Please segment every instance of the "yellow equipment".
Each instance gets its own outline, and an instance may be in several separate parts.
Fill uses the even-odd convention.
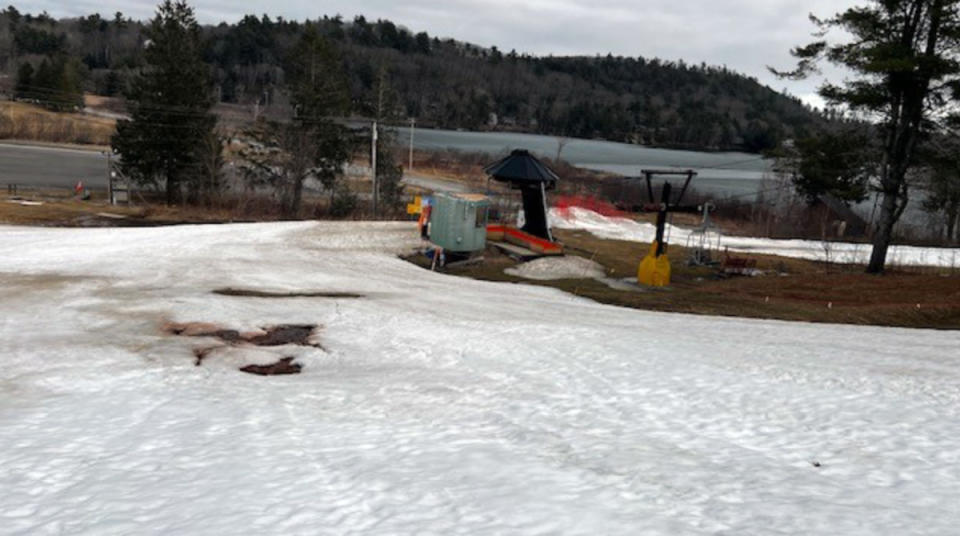
[[[661,287],[669,285],[671,280],[671,267],[669,259],[666,254],[667,246],[665,235],[668,213],[673,212],[696,212],[700,209],[695,206],[683,206],[678,204],[683,197],[691,181],[698,174],[692,170],[642,170],[646,183],[648,196],[650,203],[644,209],[657,212],[656,229],[656,235],[648,253],[641,262],[638,268],[637,279],[641,285],[656,287]],[[653,175],[679,175],[687,177],[676,201],[671,198],[672,187],[669,181],[663,184],[661,192],[661,203],[653,204],[654,195],[652,181]]]
[[[671,267],[669,259],[665,253],[657,254],[660,249],[660,244],[654,240],[648,253],[641,262],[638,269],[637,279],[640,284],[655,287],[662,287],[670,284],[671,271]]]
[[[412,215],[417,215],[422,213],[422,206],[423,204],[421,196],[415,196],[413,203],[407,205],[407,214]]]

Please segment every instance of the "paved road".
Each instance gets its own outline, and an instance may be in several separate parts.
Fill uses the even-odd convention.
[[[72,188],[79,180],[83,180],[86,187],[90,189],[106,189],[106,167],[105,156],[98,152],[63,148],[32,146],[0,143],[0,187],[11,184],[33,187],[58,188]],[[403,182],[436,191],[452,191],[456,192],[470,190],[467,185],[451,180],[414,175],[406,175]]]
[[[88,189],[107,189],[105,156],[98,152],[72,149],[6,144],[0,143],[0,189],[9,184],[16,184],[31,187],[58,188],[71,188],[81,179]]]

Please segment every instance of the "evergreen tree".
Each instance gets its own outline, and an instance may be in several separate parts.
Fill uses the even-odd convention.
[[[378,154],[376,170],[378,189],[378,201],[383,210],[388,213],[398,208],[403,192],[402,180],[403,176],[403,166],[398,163],[397,146],[394,132],[380,126],[377,141],[377,148]]]
[[[52,105],[55,109],[67,111],[83,108],[83,73],[84,69],[81,62],[75,58],[62,56],[55,62],[56,82],[55,93]]]
[[[882,128],[882,157],[879,170],[881,200],[879,220],[874,233],[873,249],[867,272],[883,273],[894,226],[906,208],[908,197],[908,174],[916,159],[918,145],[927,127],[943,107],[951,91],[955,97],[960,95],[960,0],[868,0],[864,6],[853,7],[826,20],[811,17],[824,37],[830,29],[840,29],[849,40],[831,43],[824,39],[793,50],[800,63],[795,71],[783,73],[774,72],[786,77],[802,78],[815,71],[818,62],[824,59],[847,69],[855,75],[842,85],[824,84],[819,92],[828,102],[878,117]]]
[[[15,7],[11,5],[6,8],[2,13],[7,16],[9,20],[11,25],[15,26],[19,23],[22,17],[20,13]]]
[[[352,143],[351,137],[345,128],[332,120],[348,113],[350,104],[345,75],[340,57],[333,44],[320,34],[315,25],[308,25],[287,63],[296,115],[292,126],[297,137],[309,140],[305,147],[308,159],[311,166],[310,172],[333,196],[338,191],[337,183],[342,174],[344,164],[349,160]],[[288,211],[294,215],[299,209],[305,176],[300,175],[293,182]]]
[[[65,56],[60,56],[55,59],[44,58],[36,72],[30,63],[23,63],[18,70],[15,91],[15,97],[37,101],[46,108],[58,111],[71,111],[83,106],[83,82],[84,74],[82,66],[77,59]]]
[[[215,130],[210,130],[201,140],[196,149],[196,154],[199,166],[191,191],[194,195],[194,200],[212,203],[218,199],[218,195],[224,191],[225,183],[223,172],[224,159],[223,154],[224,138]]]
[[[927,169],[926,197],[923,204],[925,210],[932,214],[941,216],[943,224],[943,237],[950,242],[960,239],[960,142],[955,135],[942,135],[934,138],[924,152],[923,159]]]
[[[50,98],[57,84],[58,77],[53,66],[48,58],[43,58],[33,77],[33,86],[31,89],[32,97],[39,101],[43,102]]]
[[[31,92],[34,82],[34,67],[28,62],[21,64],[17,72],[17,77],[15,89],[15,97],[19,99],[25,99],[32,98],[32,94]]]
[[[116,70],[110,70],[108,73],[104,82],[104,95],[112,97],[121,94],[123,89],[123,81]]]
[[[309,25],[288,60],[288,67],[291,95],[296,117],[289,123],[268,123],[257,125],[249,133],[268,149],[251,148],[243,154],[247,176],[252,182],[271,185],[279,192],[284,215],[293,219],[299,215],[305,181],[312,177],[320,181],[330,194],[332,203],[337,195],[344,195],[345,191],[339,183],[343,168],[350,156],[352,140],[346,129],[332,120],[345,114],[349,105],[344,74],[338,54],[329,41],[319,34],[313,25]]]
[[[428,34],[425,32],[420,32],[415,35],[416,47],[418,53],[425,54],[429,54],[431,50],[431,41]]]
[[[817,135],[797,140],[792,156],[792,180],[797,191],[812,203],[822,195],[828,194],[849,204],[860,202],[866,199],[869,179],[876,174],[876,153],[872,150],[870,135],[860,130],[846,129],[823,132]]]
[[[147,30],[148,42],[145,57],[147,66],[133,82],[128,98],[131,120],[119,122],[111,145],[121,156],[122,170],[130,177],[143,184],[164,184],[167,203],[172,204],[181,199],[181,189],[186,188],[195,193],[200,189],[203,156],[200,152],[216,126],[216,118],[209,112],[213,103],[208,70],[200,55],[200,30],[191,7],[183,0],[165,0],[158,8],[157,13]]]

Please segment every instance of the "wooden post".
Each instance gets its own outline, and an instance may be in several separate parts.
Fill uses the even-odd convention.
[[[670,182],[665,182],[662,187],[661,204],[658,212],[656,224],[656,236],[657,246],[656,257],[663,255],[666,251],[666,246],[664,243],[664,234],[670,198],[671,186]]]

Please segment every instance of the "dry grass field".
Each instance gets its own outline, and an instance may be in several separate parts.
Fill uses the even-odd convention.
[[[594,279],[567,279],[548,281],[526,280],[504,273],[504,269],[516,265],[512,259],[487,251],[485,262],[448,269],[448,273],[479,279],[549,286],[604,303],[633,308],[670,312],[817,322],[941,329],[960,329],[960,272],[948,269],[920,268],[907,271],[893,270],[882,276],[866,275],[861,266],[831,265],[777,256],[736,254],[757,260],[757,267],[764,274],[752,277],[723,277],[713,267],[691,267],[685,263],[690,253],[683,248],[671,246],[669,252],[673,269],[672,286],[660,289],[618,290]],[[555,230],[555,236],[565,244],[567,255],[578,255],[601,263],[610,278],[633,278],[641,257],[647,253],[649,245],[632,242],[600,239],[584,231]],[[409,259],[427,267],[429,262],[422,256]]]
[[[115,120],[76,113],[62,113],[52,112],[35,105],[19,102],[0,102],[0,139],[16,140],[63,144],[107,146],[116,126]]]

